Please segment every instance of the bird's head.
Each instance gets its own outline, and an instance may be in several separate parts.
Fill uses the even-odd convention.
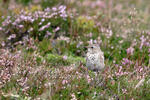
[[[87,46],[88,52],[93,53],[99,52],[100,50],[100,48],[98,44],[89,44],[91,45]]]

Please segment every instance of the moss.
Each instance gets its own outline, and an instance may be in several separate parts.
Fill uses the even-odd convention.
[[[72,64],[81,62],[84,63],[85,63],[85,59],[81,57],[69,56],[68,56],[66,60],[63,59],[63,55],[51,54],[47,54],[46,59],[52,66],[60,65],[64,65],[64,66]]]

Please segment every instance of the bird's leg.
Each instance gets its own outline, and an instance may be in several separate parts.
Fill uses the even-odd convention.
[[[97,87],[98,86],[102,86],[104,82],[104,78],[101,76],[101,72],[99,70],[96,74],[95,78],[96,82]]]

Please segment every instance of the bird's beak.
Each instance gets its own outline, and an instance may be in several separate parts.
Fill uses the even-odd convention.
[[[88,46],[83,47],[86,48],[88,48]]]

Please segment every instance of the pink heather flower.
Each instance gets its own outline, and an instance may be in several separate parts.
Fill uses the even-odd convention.
[[[68,83],[68,81],[67,80],[63,80],[62,83],[64,85]]]
[[[68,57],[67,56],[63,56],[63,59],[66,60],[67,60]]]
[[[77,45],[76,47],[79,48],[83,43],[81,40]]]
[[[42,27],[38,30],[41,31],[42,31],[46,28],[44,27]]]
[[[57,8],[55,7],[52,8],[53,11],[57,11]]]
[[[123,70],[122,66],[119,66],[118,68],[118,72],[115,72],[115,75],[119,77],[125,75],[130,74],[127,72],[123,72],[122,68]]]
[[[42,22],[40,22],[39,25],[42,25]]]
[[[49,34],[49,36],[53,34],[52,33],[48,31],[46,32],[48,36]]]
[[[122,66],[119,67],[119,72],[123,71],[122,70]]]
[[[3,40],[1,43],[1,46],[5,46],[5,42]]]
[[[46,33],[45,37],[47,38],[52,35],[52,33],[48,31],[46,31]]]
[[[44,17],[42,20],[41,18],[41,22],[44,22],[45,21]]]
[[[45,12],[50,12],[50,8],[47,8],[43,10],[47,11]]]
[[[141,50],[143,46],[146,41],[146,39],[143,34],[140,38],[141,42],[140,48]]]
[[[23,28],[24,26],[23,25],[19,25],[19,28]]]
[[[35,20],[36,19],[31,19],[30,21],[32,24]]]
[[[132,61],[131,61],[127,58],[123,58],[122,64],[125,65],[129,64],[127,65],[129,65],[133,63]]]
[[[61,6],[60,5],[58,9],[61,10],[65,10],[66,8],[66,6],[62,5]]]
[[[19,18],[17,18],[14,23],[15,24],[22,22],[21,21],[21,19]]]
[[[77,99],[74,93],[72,94],[71,95],[72,99],[70,100],[77,100]]]
[[[111,46],[111,49],[114,49],[114,46]]]
[[[13,34],[11,35],[6,39],[11,40],[12,38],[16,38],[16,34]]]
[[[16,38],[16,34],[12,34],[11,36],[12,38]]]
[[[126,50],[127,54],[129,54],[133,55],[134,49],[135,48],[131,47]]]
[[[92,79],[91,78],[89,75],[86,76],[88,83],[90,83]]]
[[[56,32],[60,30],[60,27],[57,27],[57,28],[52,31],[55,32]]]
[[[44,26],[43,26],[38,30],[41,31],[42,31],[50,26],[51,23],[50,22],[48,23]]]
[[[21,15],[20,17],[22,21],[27,21],[28,17],[27,19],[27,16]]]
[[[24,87],[22,90],[23,92],[27,91],[30,87],[28,86]]]
[[[48,28],[51,24],[49,21],[46,26],[45,24],[45,27]]]
[[[32,26],[29,30],[29,32],[33,31],[33,30]]]
[[[0,31],[4,30],[2,29],[4,28],[0,27]]]
[[[16,26],[18,24],[15,22],[13,22],[12,25]]]

